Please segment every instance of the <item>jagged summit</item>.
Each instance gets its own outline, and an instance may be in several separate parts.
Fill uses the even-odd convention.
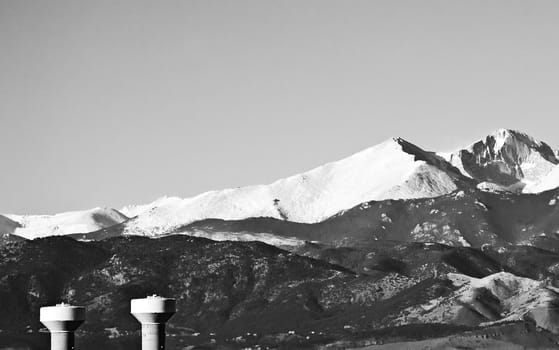
[[[547,144],[519,131],[507,129],[499,129],[469,146],[450,155],[449,162],[461,170],[463,174],[479,182],[482,189],[492,187],[496,189],[529,192],[535,192],[535,188],[544,190],[557,187],[559,183],[555,184],[544,179],[552,172],[559,162],[554,150]]]
[[[536,139],[527,134],[520,131],[509,129],[499,129],[492,133],[486,137],[486,144],[489,145],[494,142],[494,152],[496,156],[500,155],[505,158],[507,157],[506,150],[516,151],[516,155],[520,158],[517,159],[522,161],[522,157],[525,150],[528,149],[534,150],[538,152],[547,160],[555,164],[559,163],[555,153],[546,143]]]

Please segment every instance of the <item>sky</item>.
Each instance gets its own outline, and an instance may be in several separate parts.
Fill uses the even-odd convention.
[[[464,147],[499,128],[519,129],[558,148],[559,72],[559,1],[484,1],[407,1],[339,0],[231,1],[53,0],[0,0],[0,143],[2,171],[0,178],[0,213],[43,214],[97,207],[112,207],[148,203],[164,195],[187,197],[211,190],[271,182],[350,155],[392,137],[401,137],[427,150],[448,151]]]

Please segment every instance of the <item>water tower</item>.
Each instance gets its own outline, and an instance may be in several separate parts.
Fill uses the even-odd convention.
[[[175,299],[161,297],[156,295],[152,295],[142,299],[131,299],[131,314],[142,324],[142,350],[161,350],[165,349],[165,324],[172,316],[176,311],[176,304]]]
[[[74,350],[74,333],[76,329],[80,327],[85,320],[85,307],[81,306],[73,306],[65,303],[61,303],[54,306],[49,306],[40,308],[40,321],[49,329],[51,336],[51,350]]]

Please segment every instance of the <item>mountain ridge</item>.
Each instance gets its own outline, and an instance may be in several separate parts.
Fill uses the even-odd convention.
[[[291,252],[257,242],[218,242],[201,238],[176,235],[157,239],[134,236],[113,238],[99,242],[79,242],[67,237],[50,237],[13,243],[0,247],[0,273],[3,277],[0,286],[0,346],[19,349],[42,350],[48,348],[49,340],[39,321],[39,307],[61,301],[87,307],[87,321],[76,334],[76,345],[81,349],[138,349],[141,336],[139,326],[129,314],[129,299],[154,294],[173,296],[177,302],[177,312],[167,325],[169,348],[243,349],[255,347],[310,349],[323,348],[352,348],[351,344],[370,345],[369,341],[385,343],[428,339],[471,331],[470,339],[500,339],[512,344],[519,344],[534,348],[556,348],[559,340],[556,317],[559,254],[533,249],[512,248],[502,252],[427,243],[377,242],[351,247],[328,247],[309,243],[299,251]]]
[[[117,210],[111,208],[62,213],[49,216],[28,216],[5,214],[5,218],[14,222],[9,225],[5,219],[5,232],[31,238],[53,235],[87,233],[105,229],[113,225],[123,225],[125,234],[156,235],[167,234],[184,225],[206,219],[240,220],[255,217],[266,217],[302,223],[318,223],[340,212],[371,201],[395,199],[435,198],[457,191],[478,188],[482,190],[521,193],[541,192],[559,187],[559,160],[554,151],[545,143],[518,131],[507,129],[500,129],[454,153],[443,154],[425,150],[400,137],[394,137],[340,160],[328,163],[305,172],[278,180],[268,185],[258,185],[207,192],[190,198],[164,197],[146,205],[130,205]]]

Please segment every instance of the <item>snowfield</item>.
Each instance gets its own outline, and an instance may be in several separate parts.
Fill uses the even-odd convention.
[[[89,210],[68,212],[52,215],[18,215],[6,214],[5,216],[17,223],[19,227],[15,228],[14,234],[30,239],[48,236],[59,235],[63,235],[75,233],[85,233],[95,231],[121,223],[129,218],[114,209],[106,208],[95,208]]]
[[[243,233],[217,232],[208,233],[208,232],[202,230],[194,230],[185,234],[189,236],[207,238],[216,241],[257,241],[276,246],[290,246],[292,247],[304,245],[306,241],[295,238],[288,238],[266,233],[249,233],[251,232]]]
[[[457,188],[454,182],[447,173],[423,161],[415,161],[415,155],[404,151],[398,139],[392,139],[339,161],[327,164],[301,174],[279,180],[269,185],[262,185],[208,192],[192,198],[181,199],[174,197],[161,199],[149,205],[121,209],[127,216],[137,216],[126,224],[126,234],[157,234],[167,232],[173,228],[206,218],[215,218],[233,220],[251,217],[271,217],[298,222],[309,223],[319,222],[343,210],[371,200],[433,197],[452,192]]]
[[[559,187],[559,164],[550,171],[540,180],[530,184],[526,186],[523,190],[523,192],[528,193],[537,193],[542,192],[553,189]]]

